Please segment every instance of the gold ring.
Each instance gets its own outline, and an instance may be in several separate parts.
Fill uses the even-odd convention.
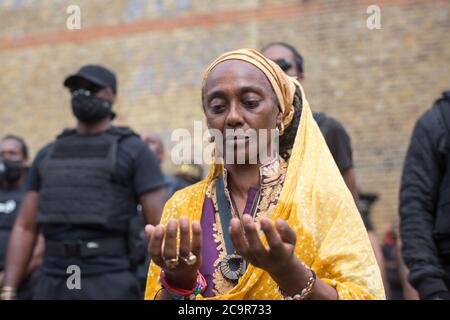
[[[188,255],[188,257],[184,257],[180,256],[179,258],[183,260],[186,264],[190,266],[194,265],[197,261],[197,256],[190,252]]]
[[[178,266],[179,262],[178,255],[177,257],[169,259],[164,259],[164,262],[166,266],[170,269],[174,269]]]

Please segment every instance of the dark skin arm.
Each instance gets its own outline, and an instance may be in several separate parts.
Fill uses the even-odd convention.
[[[42,263],[45,247],[45,241],[42,235],[40,234],[37,239],[36,245],[35,245],[30,263],[28,265],[27,269],[25,273],[25,277],[27,277],[31,275]],[[0,272],[0,287],[3,286],[3,282],[4,272]]]
[[[139,196],[139,202],[142,207],[144,218],[146,224],[150,224],[154,226],[159,224],[161,217],[164,205],[167,200],[167,194],[165,188],[157,188],[159,189],[152,190],[144,193]]]
[[[358,204],[359,200],[358,192],[356,182],[356,176],[353,167],[342,172],[342,176],[355,201],[356,204]]]
[[[4,281],[3,285],[15,288],[18,287],[26,272],[31,258],[38,233],[38,228],[35,220],[35,216],[39,200],[39,193],[35,191],[28,191],[23,199],[23,203],[20,208],[10,238],[6,259]]]
[[[385,290],[386,297],[389,299],[390,295],[389,286],[386,275],[384,259],[382,251],[375,234],[373,231],[368,231],[368,236],[371,243],[372,248],[374,252],[377,263],[380,269],[380,271],[383,283]]]
[[[44,238],[42,234],[39,234],[33,252],[31,260],[27,268],[26,275],[28,276],[40,266],[42,262],[45,249],[45,242]]]

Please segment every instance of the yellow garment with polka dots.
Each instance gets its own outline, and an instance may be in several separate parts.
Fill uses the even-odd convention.
[[[302,89],[303,107],[299,128],[289,162],[284,184],[272,220],[279,218],[286,220],[298,235],[295,253],[301,261],[314,270],[319,278],[336,289],[340,299],[386,299],[380,273],[368,236],[354,201],[335,163],[323,137],[315,121]],[[200,182],[177,192],[165,205],[161,223],[166,224],[170,218],[185,216],[200,222],[207,186],[221,171],[221,165],[212,165],[207,178]],[[250,265],[235,287],[228,292],[208,299],[281,299],[277,285],[265,270]],[[145,298],[152,300],[161,288],[159,281],[160,268],[152,263],[149,268]]]

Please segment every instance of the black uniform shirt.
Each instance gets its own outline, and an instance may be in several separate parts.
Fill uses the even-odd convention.
[[[351,140],[345,129],[340,122],[333,118],[325,115],[324,113],[314,112],[313,115],[324,137],[328,147],[341,173],[353,168],[353,164]],[[368,231],[373,231],[373,226],[367,212],[360,212],[365,226]]]
[[[19,188],[13,189],[0,189],[0,271],[3,271],[4,265],[8,243],[13,224],[15,220],[21,203],[21,199],[24,195],[26,190],[23,183]]]
[[[327,116],[323,113],[314,112],[313,115],[324,137],[328,147],[341,173],[353,167],[352,152],[351,145],[351,141],[349,136],[344,128],[341,123],[333,118]]]

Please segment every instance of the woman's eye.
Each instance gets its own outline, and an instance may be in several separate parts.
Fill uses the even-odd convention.
[[[260,101],[258,100],[245,100],[243,104],[248,108],[255,108],[259,106]]]
[[[225,107],[224,105],[211,105],[210,108],[213,113],[220,113],[224,111]]]

